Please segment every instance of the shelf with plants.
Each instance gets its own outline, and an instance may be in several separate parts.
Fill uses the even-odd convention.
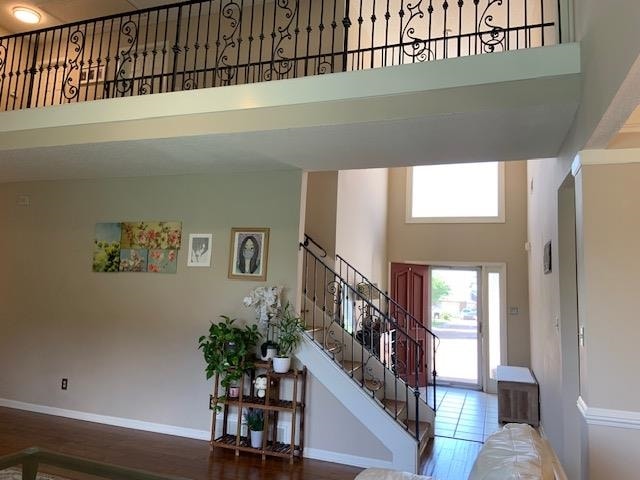
[[[254,359],[254,350],[262,336],[255,325],[238,327],[234,320],[222,315],[223,322],[211,323],[208,334],[199,338],[199,349],[203,351],[207,379],[214,379],[210,404],[213,414],[211,430],[211,447],[234,449],[237,456],[242,450],[261,454],[263,459],[270,455],[290,458],[302,457],[304,437],[304,417],[306,390],[306,367],[290,369],[290,358],[299,344],[303,330],[300,318],[296,316],[288,303],[282,308],[279,301],[280,289],[259,287],[244,301],[245,305],[255,307],[263,331],[277,333],[277,343],[267,335],[267,346],[277,346],[277,356],[266,360],[258,361]],[[290,419],[291,426],[288,439],[284,439],[278,436],[279,429]],[[247,427],[246,435],[243,429],[243,417]]]
[[[306,389],[306,367],[281,374],[273,371],[271,362],[256,362],[252,369],[239,380],[240,385],[239,390],[242,394],[235,398],[222,395],[220,374],[215,375],[212,399],[212,403],[215,407],[212,423],[211,446],[232,449],[238,453],[242,451],[258,453],[265,457],[270,455],[291,458],[302,457],[304,433],[304,416]],[[252,446],[249,437],[242,434],[241,413],[246,409],[248,413],[245,417],[248,427],[252,427],[249,416],[257,411],[261,412],[261,420],[263,430],[262,441],[259,447]],[[289,442],[279,441],[277,437],[280,416],[283,412],[291,415],[291,425]],[[267,380],[264,398],[258,397],[253,383],[257,376],[265,376]],[[281,380],[290,378],[293,382],[291,398],[281,398],[283,391]],[[236,412],[236,424],[235,432],[229,431],[230,414]],[[221,432],[218,432],[218,415],[223,416]],[[255,375],[259,371],[265,371],[259,375]],[[299,440],[296,444],[296,433]]]

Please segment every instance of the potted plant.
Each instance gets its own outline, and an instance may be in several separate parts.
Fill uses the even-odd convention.
[[[290,304],[288,302],[282,311],[276,326],[278,333],[278,354],[273,360],[273,368],[276,373],[285,373],[289,371],[291,360],[291,354],[296,350],[299,345],[304,326],[300,318],[295,315]]]
[[[263,433],[264,427],[264,417],[263,410],[259,409],[248,409],[244,416],[245,421],[247,424],[250,434],[250,439],[251,447],[256,448],[262,448]]]
[[[243,300],[243,304],[247,307],[253,307],[255,312],[258,323],[259,329],[264,332],[265,342],[261,345],[258,356],[263,360],[267,360],[271,359],[276,355],[278,344],[271,338],[273,327],[272,320],[280,313],[283,287],[277,286],[260,286],[252,290]]]
[[[247,355],[257,344],[261,336],[256,325],[247,326],[241,328],[233,324],[236,320],[221,314],[222,322],[212,323],[209,328],[209,334],[200,336],[198,348],[202,350],[206,365],[205,370],[207,380],[217,373],[221,378],[220,383],[225,393],[229,393],[233,385],[237,385],[247,371],[253,367]],[[220,406],[216,405],[216,411],[220,411]],[[224,402],[225,396],[218,397]]]

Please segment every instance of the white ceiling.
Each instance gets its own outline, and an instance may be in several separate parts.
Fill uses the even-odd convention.
[[[167,4],[178,3],[182,0],[23,0],[0,0],[0,27],[11,33],[18,33],[94,18]],[[12,9],[17,6],[24,6],[32,8],[42,14],[42,22],[37,25],[27,25],[16,20],[12,15]]]
[[[410,119],[239,133],[47,147],[2,151],[0,157],[0,182],[60,179],[243,172],[272,170],[295,167],[307,170],[324,170],[402,166],[424,164],[479,161],[511,160],[550,157],[557,154],[575,112],[575,105],[565,104],[553,106],[535,106],[510,110],[505,109],[483,112],[426,116]]]

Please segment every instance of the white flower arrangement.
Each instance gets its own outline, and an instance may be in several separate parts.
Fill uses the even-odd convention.
[[[247,307],[254,307],[259,327],[265,331],[268,327],[271,319],[278,315],[281,310],[281,299],[283,287],[279,286],[274,286],[268,287],[263,286],[253,289],[243,300],[243,304]]]

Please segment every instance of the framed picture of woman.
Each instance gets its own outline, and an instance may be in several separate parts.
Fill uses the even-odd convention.
[[[267,277],[268,248],[269,244],[269,228],[231,228],[231,241],[229,271],[229,278],[259,281],[266,281]]]

